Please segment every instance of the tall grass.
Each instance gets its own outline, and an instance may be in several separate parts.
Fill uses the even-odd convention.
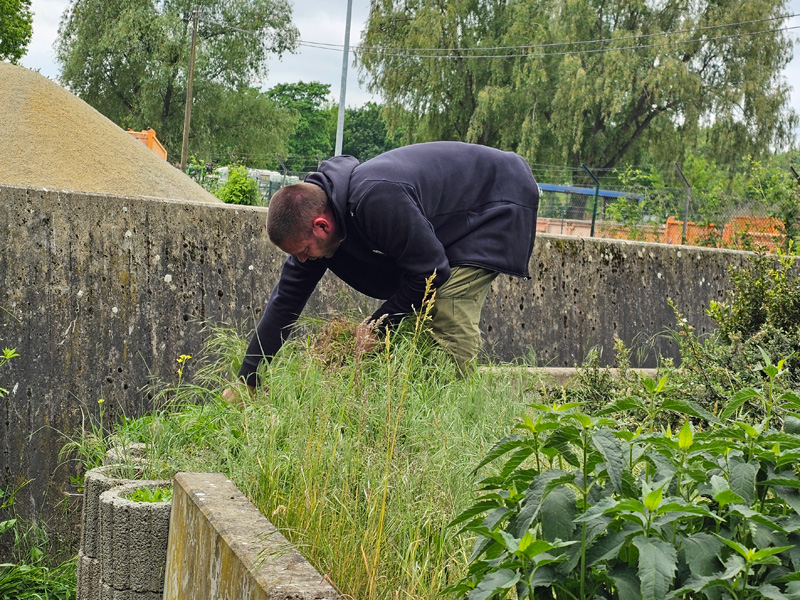
[[[4,542],[11,538],[11,551],[10,562],[0,564],[0,600],[74,600],[76,593],[76,563],[74,559],[63,562],[55,566],[48,565],[48,558],[45,551],[48,541],[44,527],[15,517],[0,521],[0,539]],[[0,491],[0,514],[13,511],[14,498],[20,487],[10,492]]]
[[[524,408],[516,397],[519,386],[505,377],[478,372],[459,378],[454,364],[437,349],[424,330],[424,314],[416,322],[387,337],[378,353],[353,358],[352,339],[346,332],[327,333],[288,344],[262,374],[263,392],[239,409],[222,401],[221,393],[235,373],[246,342],[231,331],[212,327],[202,357],[183,365],[178,385],[156,384],[157,410],[140,418],[123,420],[111,440],[146,441],[150,458],[160,471],[152,476],[168,476],[179,470],[224,472],[342,593],[358,599],[434,599],[445,585],[461,575],[470,541],[454,537],[444,526],[474,500],[472,469]]]

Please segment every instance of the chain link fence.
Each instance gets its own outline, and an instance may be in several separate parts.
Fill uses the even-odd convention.
[[[783,170],[762,171],[740,185],[742,194],[726,192],[718,185],[709,189],[693,189],[687,180],[679,179],[680,186],[646,185],[621,176],[617,172],[605,174],[596,186],[560,185],[541,182],[547,173],[539,174],[541,194],[537,231],[564,235],[587,236],[746,250],[771,251],[788,248],[790,241],[800,238],[800,178],[791,167]]]
[[[563,167],[558,170],[531,165],[541,191],[537,231],[546,233],[737,249],[770,251],[787,248],[790,240],[800,239],[800,177],[792,167],[757,171],[750,178],[739,183],[740,194],[725,191],[722,180],[693,188],[677,166],[670,172],[637,169],[613,170],[583,178],[588,184],[559,184],[547,182],[559,179],[581,180],[581,172]],[[267,206],[271,197],[280,187],[303,181],[308,172],[247,169],[248,177],[256,181],[262,206]],[[191,173],[199,183],[212,192],[227,179],[228,167],[221,167],[210,173]]]

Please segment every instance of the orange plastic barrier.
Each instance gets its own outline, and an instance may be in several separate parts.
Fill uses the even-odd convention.
[[[156,137],[156,131],[151,128],[148,128],[139,132],[128,129],[127,133],[140,141],[153,151],[159,157],[166,161],[167,159],[167,152],[163,146]]]

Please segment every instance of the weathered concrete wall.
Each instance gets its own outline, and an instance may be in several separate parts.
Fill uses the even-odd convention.
[[[210,600],[220,598],[245,598],[253,600],[337,600],[340,596],[324,579],[224,475],[217,473],[179,473],[175,476],[163,597],[167,600]]]
[[[65,498],[62,491],[71,467],[59,464],[58,452],[65,441],[60,432],[74,432],[87,412],[97,417],[97,399],[104,398],[108,423],[115,414],[138,415],[150,407],[149,395],[142,391],[151,374],[175,381],[178,355],[196,353],[205,336],[200,319],[230,323],[245,334],[251,331],[285,258],[263,235],[264,209],[139,198],[124,198],[0,186],[0,347],[14,347],[21,356],[6,364],[0,372],[0,386],[10,390],[0,407],[0,486],[5,488],[33,480],[17,496],[17,507],[23,515],[56,516],[53,522],[70,524],[60,534],[76,542],[78,519],[67,520],[54,507]],[[727,285],[726,267],[745,261],[743,253],[593,239],[541,236],[537,241],[531,265],[532,282],[502,276],[496,280],[484,311],[483,326],[492,353],[506,361],[534,349],[540,365],[569,366],[579,363],[592,345],[603,345],[607,362],[613,358],[613,336],[641,344],[675,324],[666,298],[671,297],[699,331],[711,326],[703,312],[710,299],[720,298]],[[368,310],[372,304],[329,277],[310,301],[309,312],[335,311],[355,303]],[[659,337],[653,347],[664,354],[674,355],[674,347]],[[653,354],[640,366],[653,366]]]

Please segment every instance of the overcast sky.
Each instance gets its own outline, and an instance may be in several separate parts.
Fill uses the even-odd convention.
[[[284,83],[317,81],[330,84],[332,95],[335,101],[339,100],[342,62],[341,51],[327,50],[300,46],[296,54],[289,54],[280,59],[272,59],[269,65],[269,79],[261,84],[265,89],[279,83]],[[345,31],[347,0],[294,0],[293,20],[300,32],[301,41],[318,42],[343,45]],[[21,60],[21,64],[53,79],[57,79],[58,73],[53,46],[61,16],[68,4],[69,0],[32,0],[31,4],[34,15],[32,40],[25,57]],[[357,74],[351,63],[348,77],[346,107],[359,106],[370,100],[380,101],[380,97],[373,97],[359,84]],[[792,94],[792,105],[800,115],[800,48],[796,44],[794,58],[784,74],[787,80],[794,88]],[[357,44],[369,11],[369,0],[353,0],[351,30],[351,44]],[[800,39],[800,16],[787,21],[787,27],[799,27],[788,33],[794,41]],[[800,14],[800,0],[790,0],[789,9],[792,14]]]

